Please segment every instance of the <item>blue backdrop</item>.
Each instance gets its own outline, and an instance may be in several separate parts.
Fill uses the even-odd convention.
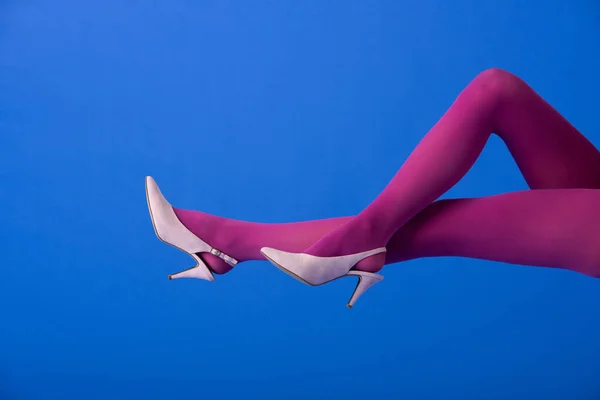
[[[600,395],[600,281],[573,273],[454,258],[417,260],[385,268],[385,279],[349,310],[344,305],[355,283],[344,279],[315,289],[298,283],[265,261],[249,262],[215,281],[167,281],[167,275],[190,266],[193,260],[155,238],[145,202],[144,176],[153,175],[174,205],[243,220],[285,222],[355,214],[377,195],[425,133],[477,73],[489,67],[502,67],[522,77],[594,142],[600,144],[598,121],[600,9],[596,1],[396,1],[157,1],[3,1],[0,6],[0,267],[0,398],[5,399],[285,399],[445,398],[470,399],[593,399]],[[447,196],[477,196],[524,189],[526,185],[502,143],[494,137],[474,169]]]

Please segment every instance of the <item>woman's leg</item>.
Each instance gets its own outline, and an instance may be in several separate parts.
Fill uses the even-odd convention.
[[[475,258],[523,265],[552,267],[568,269],[600,278],[600,190],[580,189],[550,189],[516,192],[481,198],[440,200],[428,206],[397,231],[388,243],[387,264],[425,257],[451,256]],[[230,220],[193,211],[176,210],[182,220],[195,221],[188,227],[202,238],[209,238],[216,248],[232,250],[232,255],[239,260],[262,260],[261,248],[265,246],[292,252],[300,252],[328,233],[352,219],[348,217],[284,224],[264,224]],[[211,263],[219,258],[208,259],[214,272],[223,273],[232,268],[226,264]]]
[[[495,68],[479,74],[463,91],[454,103],[418,145],[382,193],[359,215],[325,236],[304,252],[320,256],[335,256],[355,253],[385,246],[399,229],[418,213],[458,182],[470,169],[483,149],[490,135],[495,133],[502,138],[531,188],[600,188],[600,154],[594,146],[524,82],[510,73]],[[356,269],[378,271],[383,265],[385,255],[378,255],[362,261]]]

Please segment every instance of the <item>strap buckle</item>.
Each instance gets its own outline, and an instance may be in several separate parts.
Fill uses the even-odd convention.
[[[238,263],[238,261],[231,257],[225,254],[221,251],[215,248],[211,248],[210,252],[209,253],[224,260],[226,263],[233,267]]]

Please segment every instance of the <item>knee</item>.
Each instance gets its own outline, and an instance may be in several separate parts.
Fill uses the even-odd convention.
[[[478,74],[472,83],[478,86],[483,94],[495,104],[512,99],[528,87],[518,76],[499,68],[490,68]]]
[[[481,83],[481,84],[493,89],[503,90],[512,89],[520,85],[521,79],[515,75],[505,70],[498,68],[489,68],[479,73],[475,79]]]

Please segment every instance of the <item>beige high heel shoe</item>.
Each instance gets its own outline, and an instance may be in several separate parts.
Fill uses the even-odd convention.
[[[196,266],[175,274],[169,275],[169,279],[188,278],[193,278],[214,281],[215,278],[212,272],[196,253],[209,253],[220,258],[233,267],[239,262],[231,257],[214,248],[199,238],[185,227],[177,217],[172,207],[162,194],[158,186],[153,178],[149,176],[146,179],[146,195],[149,209],[154,229],[158,238],[164,242],[187,253],[196,261]]]
[[[360,279],[348,303],[348,308],[352,307],[361,295],[376,283],[384,279],[383,275],[367,272],[351,270],[352,267],[365,258],[387,251],[385,247],[350,255],[334,257],[320,257],[302,253],[291,253],[271,248],[265,247],[260,251],[269,261],[292,277],[306,284],[313,286],[318,286],[343,277],[356,276]]]

